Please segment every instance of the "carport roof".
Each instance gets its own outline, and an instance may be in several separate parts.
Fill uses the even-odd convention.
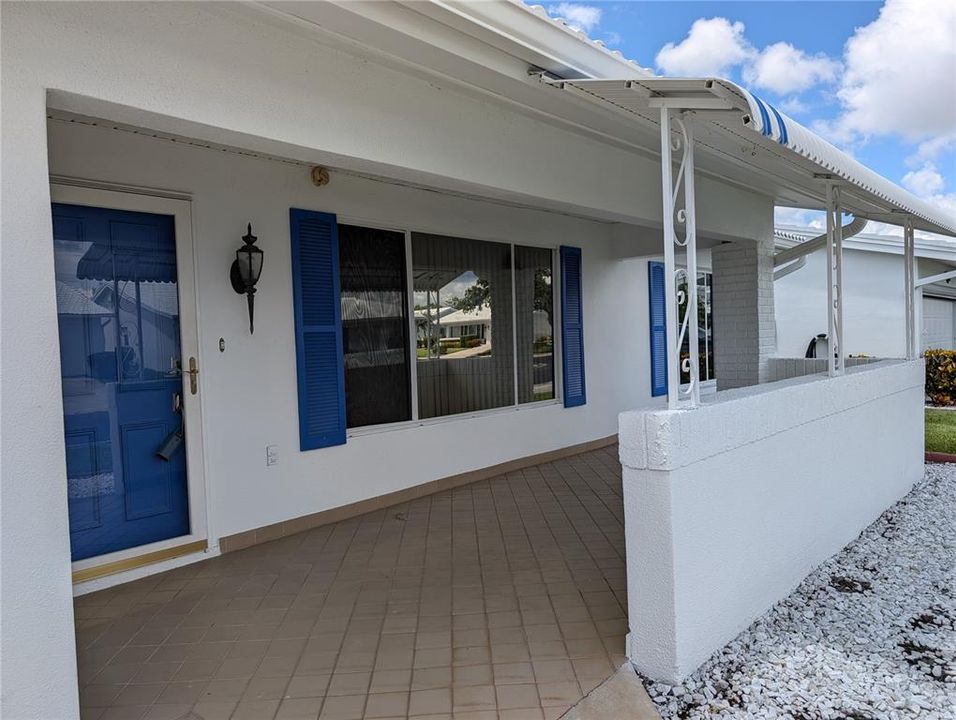
[[[780,205],[821,209],[825,207],[826,180],[831,180],[841,188],[842,209],[856,216],[903,226],[909,217],[916,229],[956,237],[956,217],[904,190],[743,88],[725,79],[701,78],[556,79],[542,74],[541,81],[614,113],[632,118],[636,124],[660,135],[660,107],[693,111],[697,167],[753,187],[755,175]]]

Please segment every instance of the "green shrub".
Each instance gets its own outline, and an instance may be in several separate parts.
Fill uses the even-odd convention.
[[[956,404],[956,351],[950,350],[935,349],[924,352],[926,373],[925,386],[926,394],[932,403],[939,406],[950,406]]]

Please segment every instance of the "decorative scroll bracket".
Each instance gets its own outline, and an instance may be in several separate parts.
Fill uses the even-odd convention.
[[[674,333],[668,332],[667,357],[668,408],[673,409],[696,407],[700,404],[698,312],[694,145],[692,115],[691,111],[677,111],[661,106],[661,140],[663,217],[663,236],[665,275],[665,295],[672,300],[665,304],[665,320],[667,329],[677,329]],[[676,179],[673,173],[673,154],[680,151],[680,157]],[[685,336],[688,340],[688,357],[682,359],[680,355]],[[682,370],[688,373],[689,383],[682,388],[680,381]],[[683,251],[685,263],[682,268],[677,267],[679,249]],[[678,309],[683,302],[686,306],[682,318]],[[682,275],[686,290],[680,289]],[[683,226],[682,235],[677,232],[678,226]]]

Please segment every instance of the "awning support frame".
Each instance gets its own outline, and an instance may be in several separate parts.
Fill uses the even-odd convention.
[[[697,270],[694,145],[694,137],[691,112],[685,109],[676,116],[671,114],[677,110],[664,106],[660,107],[663,241],[665,272],[665,325],[668,329],[677,328],[677,333],[667,332],[667,392],[669,409],[697,408],[700,403]],[[673,154],[677,151],[682,151],[676,179],[673,175]],[[677,268],[677,248],[683,248],[685,255],[685,268]],[[682,360],[680,354],[685,335],[688,339],[689,351],[687,358]],[[689,382],[685,388],[680,387],[681,370],[688,372]],[[684,317],[680,318],[679,305],[686,301]],[[683,238],[676,231],[676,224],[684,225]],[[679,135],[672,135],[672,122],[679,131]],[[683,208],[678,202],[683,185]],[[686,289],[680,290],[682,279]]]
[[[916,271],[914,225],[911,218],[907,218],[904,227],[904,278],[906,337],[906,359],[915,360],[918,356],[916,325]]]
[[[844,320],[842,291],[843,285],[842,209],[840,203],[840,189],[831,180],[827,180],[826,185],[828,310],[828,337],[829,341],[828,360],[828,374],[832,377],[843,375],[845,370],[843,336]]]

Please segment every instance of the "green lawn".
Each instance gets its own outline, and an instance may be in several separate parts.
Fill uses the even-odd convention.
[[[925,451],[956,454],[956,411],[926,409],[925,414]]]

